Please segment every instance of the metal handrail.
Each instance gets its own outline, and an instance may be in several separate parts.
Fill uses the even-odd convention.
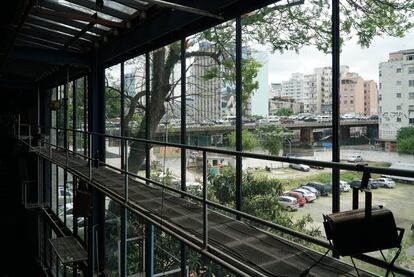
[[[94,135],[117,139],[124,140],[134,141],[149,144],[153,144],[163,146],[199,151],[203,151],[232,156],[238,156],[256,159],[299,164],[303,164],[326,167],[333,169],[345,170],[362,172],[364,171],[372,173],[383,174],[406,177],[414,177],[414,171],[399,169],[381,167],[367,166],[359,164],[351,164],[339,162],[318,161],[306,159],[302,159],[276,156],[246,152],[205,147],[201,147],[182,144],[156,141],[138,138],[105,134],[94,132],[71,129],[66,129],[75,132],[85,133],[90,135]],[[47,128],[59,130],[64,130],[63,128],[51,127],[47,127]]]

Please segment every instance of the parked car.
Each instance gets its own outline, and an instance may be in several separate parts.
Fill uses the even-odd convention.
[[[63,203],[64,202],[65,194],[66,196],[66,203],[74,202],[73,201],[73,195],[72,191],[71,191],[67,189],[65,191],[65,188],[61,186],[59,186],[58,191],[58,198],[59,203]]]
[[[320,182],[309,182],[304,185],[306,186],[312,187],[314,188],[320,192],[320,195],[325,196],[327,196],[329,192],[333,191],[332,190],[332,186],[324,184]]]
[[[287,210],[292,211],[297,210],[299,206],[297,201],[296,198],[288,196],[279,196],[278,198],[278,202],[282,207],[283,208]]]
[[[344,181],[340,180],[340,191],[342,192],[346,192],[350,191],[350,187],[349,183]]]
[[[358,162],[362,162],[363,160],[362,155],[358,154],[354,154],[350,156],[347,161],[350,162],[354,162],[354,163]]]
[[[361,186],[361,180],[354,180],[350,182],[349,183],[350,187],[353,188],[355,187],[358,188]],[[377,189],[378,187],[378,185],[374,181],[370,179],[368,182],[368,188],[373,189]]]
[[[298,189],[294,189],[293,191],[301,193],[305,198],[307,203],[312,202],[317,198],[315,194],[305,189],[297,188]]]
[[[310,171],[310,167],[308,165],[302,164],[295,164],[291,163],[293,164],[289,164],[289,168],[290,166],[293,170],[294,169],[307,172]]]
[[[316,169],[321,169],[321,170],[325,168],[322,166],[312,165],[308,165],[311,167],[309,168]]]
[[[306,200],[304,196],[300,192],[288,191],[283,194],[284,196],[288,196],[296,198],[297,201],[300,207],[304,206],[304,205],[306,202]]]
[[[298,187],[301,189],[305,189],[315,194],[317,198],[321,195],[321,192],[317,189],[313,187],[304,185],[300,186],[302,187]]]
[[[347,182],[340,180],[340,184],[339,182],[340,188],[340,192],[346,192],[350,191],[351,188],[348,182]],[[330,186],[329,187],[332,191],[332,183],[330,183],[326,186]]]
[[[375,182],[378,187],[393,188],[395,187],[395,181],[391,180],[393,179],[382,177],[384,178],[378,178],[372,181]]]

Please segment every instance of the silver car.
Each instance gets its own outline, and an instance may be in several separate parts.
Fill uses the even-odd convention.
[[[299,205],[296,198],[288,196],[279,196],[278,198],[278,202],[283,208],[288,210],[290,211],[294,211],[298,209]]]

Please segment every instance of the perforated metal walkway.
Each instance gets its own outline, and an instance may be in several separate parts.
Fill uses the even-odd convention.
[[[307,268],[320,258],[322,255],[306,248],[260,230],[243,222],[231,218],[209,209],[208,216],[208,236],[210,244],[236,259],[269,276],[299,276]],[[203,237],[203,211],[202,206],[180,196],[157,187],[147,185],[130,178],[128,194],[129,201],[147,212],[149,216],[155,215],[200,239]],[[104,192],[109,191],[118,195],[124,197],[125,176],[108,168],[101,167],[92,169],[92,178],[91,183]],[[322,262],[315,266],[307,276],[357,276],[355,269],[351,266],[330,257],[325,257]],[[84,179],[89,173],[87,162],[80,158],[69,155],[67,161],[67,169]],[[66,153],[53,149],[51,159],[45,148],[32,148],[33,152],[61,166],[66,167]],[[376,276],[360,270],[360,276]]]

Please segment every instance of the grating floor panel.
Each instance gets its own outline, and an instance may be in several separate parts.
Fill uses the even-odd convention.
[[[68,237],[62,237],[51,239],[49,241],[57,255],[63,264],[66,264],[80,261],[87,260],[87,253],[80,244],[74,237],[66,236]]]
[[[252,265],[257,269],[270,276],[297,276],[316,261],[322,254],[311,252],[305,248],[259,230],[254,227],[213,211],[209,210],[208,216],[209,232],[209,243],[214,246],[237,259],[247,264]],[[130,178],[129,183],[129,202],[159,216],[170,223],[174,224],[201,239],[202,237],[203,210],[201,205],[194,204],[188,200],[168,191],[142,183]],[[110,169],[102,167],[92,169],[92,182],[123,197],[124,193],[124,176]],[[321,263],[314,267],[308,276],[357,276],[353,267],[327,256]],[[69,156],[67,163],[71,170],[85,176],[89,176],[89,169],[85,161],[77,157]],[[55,150],[52,154],[52,161],[62,164],[66,164],[66,154]],[[47,158],[49,157],[47,151],[37,148],[37,153]],[[360,276],[373,276],[365,272],[360,271]]]

